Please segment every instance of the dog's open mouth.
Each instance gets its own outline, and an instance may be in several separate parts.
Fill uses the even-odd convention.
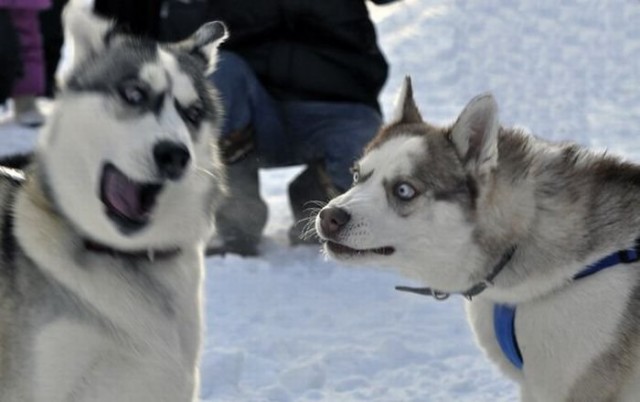
[[[392,254],[396,251],[393,247],[389,246],[375,248],[369,249],[356,249],[331,241],[326,241],[325,244],[329,251],[337,255],[344,256],[355,256],[359,257],[373,254],[387,256]]]
[[[108,163],[103,168],[101,183],[101,200],[106,208],[107,216],[116,223],[118,227],[121,231],[129,233],[141,229],[148,223],[158,195],[162,188],[162,184],[152,183],[143,183],[137,182],[128,177],[112,164]]]

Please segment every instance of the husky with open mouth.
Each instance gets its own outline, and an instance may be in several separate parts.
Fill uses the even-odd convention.
[[[591,152],[571,143],[554,144],[499,125],[496,102],[490,94],[473,98],[451,127],[437,127],[424,122],[413,98],[409,78],[404,83],[394,120],[371,142],[355,166],[353,187],[324,207],[316,218],[316,228],[328,257],[356,264],[366,263],[390,267],[430,288],[399,288],[443,300],[452,293],[467,296],[468,319],[482,348],[504,373],[519,383],[523,402],[581,401],[640,401],[640,271],[638,241],[640,234],[640,167],[609,155]]]
[[[219,22],[206,23],[187,41],[168,45],[129,36],[71,2],[64,13],[65,28],[73,45],[72,63],[29,165],[23,171],[0,169],[0,225],[2,229],[0,252],[0,401],[5,402],[119,401],[154,402],[195,401],[199,383],[198,369],[202,332],[203,249],[213,227],[213,210],[225,192],[225,177],[215,144],[222,113],[215,92],[205,77],[214,68],[218,45],[227,35],[225,26]]]

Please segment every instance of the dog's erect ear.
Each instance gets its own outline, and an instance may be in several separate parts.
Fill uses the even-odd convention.
[[[499,128],[497,103],[491,94],[483,94],[472,99],[461,113],[452,129],[451,139],[469,172],[478,176],[490,173],[497,166],[498,158],[498,149],[497,145]]]
[[[424,121],[415,103],[413,96],[413,91],[410,76],[406,76],[397,98],[396,107],[392,121],[395,123],[420,123]]]
[[[75,67],[90,55],[99,51],[105,47],[107,37],[112,30],[114,23],[105,19],[96,16],[86,4],[86,2],[81,0],[71,0],[64,9],[62,17],[65,34],[66,43],[70,53],[69,58],[60,69],[58,73],[58,79],[61,86],[66,82],[69,74]]]
[[[218,48],[221,43],[228,37],[228,31],[225,25],[220,21],[212,21],[203,25],[189,38],[177,44],[177,47],[195,56],[204,62],[205,72],[207,75],[213,72],[217,60]]]

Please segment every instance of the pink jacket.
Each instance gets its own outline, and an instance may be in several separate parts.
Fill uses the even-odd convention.
[[[51,4],[51,0],[0,0],[0,8],[17,9],[22,9],[43,10],[49,8]]]

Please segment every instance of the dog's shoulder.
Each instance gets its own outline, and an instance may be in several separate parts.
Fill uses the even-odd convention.
[[[0,378],[7,378],[6,373],[2,373],[7,366],[6,361],[8,351],[4,349],[11,326],[10,316],[14,306],[15,299],[9,294],[15,290],[12,278],[15,278],[12,267],[11,256],[15,252],[16,244],[12,224],[11,207],[14,194],[24,181],[24,173],[20,170],[4,166],[0,166]]]

